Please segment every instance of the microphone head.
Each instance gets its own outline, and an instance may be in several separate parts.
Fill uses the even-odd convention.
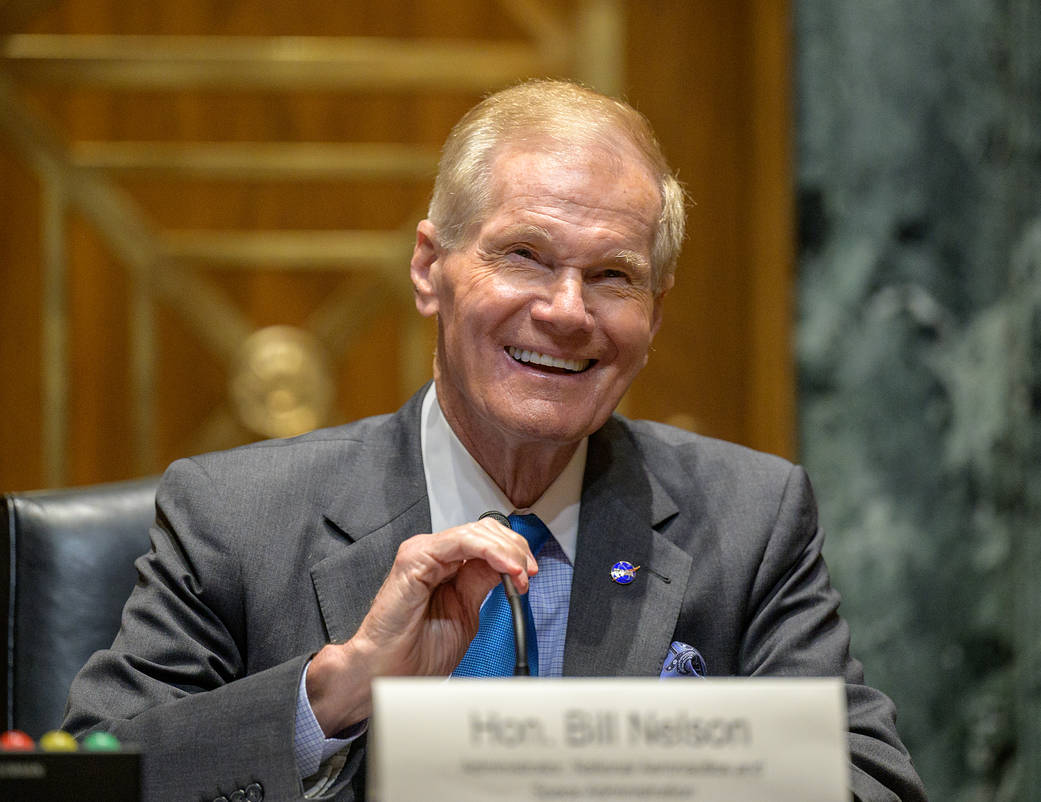
[[[486,518],[491,518],[502,525],[507,528],[511,528],[508,518],[500,512],[494,510],[490,510],[483,513],[479,516],[479,520]]]

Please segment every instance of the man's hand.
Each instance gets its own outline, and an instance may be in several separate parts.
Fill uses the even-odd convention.
[[[347,643],[326,645],[313,659],[307,673],[307,694],[316,718],[328,736],[370,716],[371,710],[371,680],[378,676],[442,676],[450,674],[462,658],[478,629],[480,606],[490,590],[499,582],[501,573],[509,575],[520,593],[528,592],[528,577],[537,573],[537,565],[524,538],[488,517],[437,533],[416,535],[401,544],[390,572],[356,634]]]

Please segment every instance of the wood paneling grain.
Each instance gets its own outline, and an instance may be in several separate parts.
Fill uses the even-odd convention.
[[[689,237],[654,353],[626,402],[629,414],[690,425],[705,433],[790,455],[793,423],[789,345],[791,249],[787,4],[750,0],[731,4],[630,0],[624,20],[626,95],[650,119],[690,194]],[[380,281],[378,269],[339,271],[309,267],[213,264],[155,265],[172,285],[154,297],[78,212],[68,220],[69,364],[70,390],[65,483],[104,481],[160,469],[177,456],[257,438],[236,421],[228,401],[229,347],[217,347],[204,322],[213,308],[224,308],[248,330],[276,324],[316,325],[327,335],[336,401],[331,423],[395,409],[407,394],[401,375],[428,376],[433,329],[416,319],[407,290],[407,254],[398,273]],[[479,98],[477,92],[421,91],[202,89],[155,90],[27,84],[20,90],[26,103],[67,142],[397,142],[437,149],[453,122]],[[524,26],[493,4],[471,0],[355,2],[238,2],[126,3],[66,0],[27,24],[18,32],[59,34],[443,37],[515,41],[527,35]],[[172,244],[201,231],[226,236],[266,231],[410,230],[429,197],[430,176],[326,180],[184,175],[144,169],[111,176],[112,182]],[[0,142],[0,220],[2,317],[0,321],[0,355],[8,378],[0,387],[0,489],[25,489],[50,483],[42,455],[40,188],[24,157]],[[337,299],[352,292],[373,300],[357,319],[337,321]],[[575,14],[577,0],[544,4],[564,20]],[[153,377],[147,393],[135,388],[136,374]],[[198,308],[186,311],[177,294],[197,298]]]

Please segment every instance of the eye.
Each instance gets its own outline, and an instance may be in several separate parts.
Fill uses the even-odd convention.
[[[629,280],[629,275],[625,270],[614,268],[607,268],[602,271],[600,275],[602,279],[613,280]]]
[[[532,249],[522,246],[513,248],[510,252],[511,254],[524,259],[533,260],[537,258],[535,253]]]

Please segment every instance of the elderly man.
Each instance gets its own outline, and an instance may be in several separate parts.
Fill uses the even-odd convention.
[[[863,683],[820,553],[822,537],[806,475],[785,461],[659,425],[622,419],[612,412],[642,366],[659,325],[683,231],[683,198],[645,119],[622,103],[568,83],[539,80],[486,98],[460,121],[446,143],[428,219],[419,223],[411,270],[417,309],[439,323],[433,381],[394,415],[174,463],[160,485],[152,551],[139,562],[140,577],[113,648],[93,656],[72,687],[66,726],[78,732],[99,726],[144,746],[148,799],[362,798],[371,679],[386,675],[497,674],[479,643],[490,636],[483,614],[503,573],[530,596],[537,643],[531,658],[542,676],[596,675],[657,676],[676,642],[698,649],[710,675],[840,675],[847,679],[853,792],[864,800],[924,798],[921,786],[895,730],[892,704]],[[480,514],[490,508],[525,516],[515,528],[539,532],[539,544]],[[643,567],[626,586],[612,581],[612,567],[624,560]]]

